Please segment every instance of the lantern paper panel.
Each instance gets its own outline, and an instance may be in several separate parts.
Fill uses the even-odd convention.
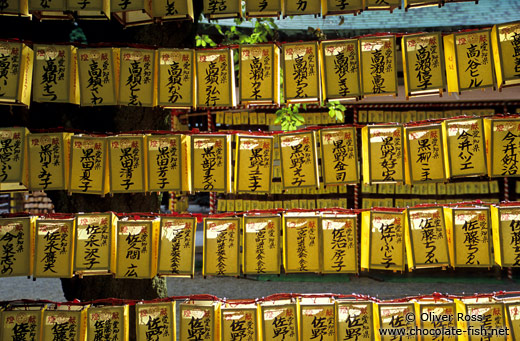
[[[437,94],[441,95],[446,89],[445,71],[443,49],[441,32],[431,33],[408,35],[403,36],[401,41],[406,97]]]
[[[158,105],[169,108],[191,108],[196,106],[195,97],[195,68],[194,51],[187,49],[183,50],[179,49],[158,49],[158,56],[159,61],[158,72],[158,80],[159,84],[158,91]],[[179,0],[165,0],[174,2]]]
[[[25,17],[29,16],[28,4],[28,0],[5,0],[0,7],[0,16],[16,16]]]
[[[282,45],[283,61],[283,71],[284,97],[287,104],[298,103],[319,102],[321,97],[320,80],[320,72],[319,63],[318,46],[316,42],[310,42],[308,43],[287,43]]]
[[[280,265],[281,261],[280,250],[281,246],[280,243],[281,217],[277,215],[270,216],[268,215],[245,215],[243,219],[243,241],[242,268],[244,275],[252,274],[256,275],[263,274],[280,274]]]
[[[357,241],[356,233],[357,227],[356,223],[357,217],[354,215],[350,216],[333,214],[335,215],[323,215],[320,222],[323,254],[322,257],[322,273],[358,273]]]
[[[511,206],[506,205],[502,206],[490,206],[493,243],[494,258],[495,262],[501,267],[520,267],[520,238],[518,238],[520,233],[520,206]]]
[[[136,331],[137,341],[143,341],[150,340],[151,335],[154,341],[163,341],[176,340],[176,313],[175,301],[171,302],[167,302],[143,304],[141,303],[135,305],[136,313]]]
[[[195,237],[197,225],[196,218],[186,217],[161,217],[159,246],[158,269],[159,275],[180,276],[193,276],[195,264]]]
[[[258,308],[256,304],[235,304],[230,302],[221,308],[220,327],[220,340],[258,340],[260,335],[258,324]]]
[[[157,56],[156,51],[148,49],[122,48],[120,54],[119,98],[118,102],[120,105],[133,106],[139,106],[152,107],[157,105]]]
[[[110,0],[66,0],[67,6],[68,11],[74,11],[78,19],[93,20],[110,20]]]
[[[409,127],[405,128],[407,157],[406,162],[408,165],[405,169],[406,183],[411,184],[418,184],[428,182],[445,182],[446,180],[443,146],[443,133],[441,124],[434,125],[422,125],[415,127]]]
[[[33,70],[34,54],[33,50],[23,43],[4,41],[0,41],[0,73],[2,76],[2,81],[0,84],[0,104],[17,105],[24,105],[29,107],[31,98],[31,93],[33,74]],[[9,5],[15,4],[16,0],[8,0],[7,7],[4,11],[9,10]],[[24,2],[27,8],[27,0],[20,0],[20,3]],[[0,11],[0,15],[2,15],[3,11]]]
[[[73,193],[92,194],[104,195],[109,192],[110,186],[108,172],[108,160],[107,139],[102,137],[95,137],[89,136],[75,135],[71,137],[70,170],[69,191]]]
[[[110,340],[119,340],[121,341],[129,339],[129,308],[128,304],[123,306],[110,306],[90,307],[87,311],[87,341]]]
[[[6,310],[0,312],[0,334],[3,340],[40,340],[41,334],[43,313],[44,307],[32,306],[23,306],[21,307],[16,307]]]
[[[362,148],[363,184],[384,183],[404,183],[405,179],[404,155],[404,131],[402,125],[382,126],[365,126],[362,130]]]
[[[520,22],[516,22],[514,23],[508,23],[493,26],[491,39],[492,43],[495,70],[497,78],[497,83],[499,88],[507,86],[516,85],[520,84]]]
[[[428,318],[420,318],[418,322],[418,328],[430,330],[440,329],[454,331],[451,334],[447,333],[441,337],[446,341],[451,340],[453,341],[457,340],[456,331],[457,326],[456,305],[454,302],[447,300],[437,300],[439,299],[429,300],[426,299],[415,302],[415,316],[422,316]],[[429,341],[433,341],[439,337],[429,335],[427,336],[422,336],[422,340]],[[441,320],[435,319],[441,316],[447,316],[440,319]]]
[[[419,208],[409,208],[406,212],[406,226],[405,230],[406,252],[409,269],[437,267],[446,267],[450,265],[446,227],[444,220],[444,213],[442,207],[423,207]]]
[[[246,18],[255,17],[279,17],[282,11],[282,2],[279,0],[246,0],[245,14]]]
[[[359,99],[362,95],[360,80],[360,73],[358,47],[358,39],[344,40],[325,41],[320,44],[321,62],[321,71],[323,76],[321,79],[323,90],[323,96],[326,101]]]
[[[75,220],[72,218],[68,219],[39,219],[36,221],[34,265],[33,277],[37,278],[53,277],[56,278],[71,278],[73,274],[73,258],[75,234]]]
[[[125,27],[153,23],[152,12],[152,0],[116,0],[110,2],[110,9],[112,14],[115,19]]]
[[[29,184],[27,142],[26,136],[29,134],[28,128],[18,127],[12,128],[0,128],[0,191],[7,191],[26,190]]]
[[[476,89],[495,87],[495,80],[493,60],[491,49],[491,29],[457,33],[444,36],[444,50],[446,63],[447,83],[449,92],[458,92]]]
[[[284,222],[284,245],[283,249],[284,253],[284,267],[286,273],[300,273],[313,272],[317,273],[321,271],[319,225],[319,217],[306,214],[287,214],[283,216]]]
[[[398,328],[402,329],[406,329],[406,335],[414,335],[409,331],[416,328],[415,319],[406,318],[409,314],[414,312],[414,303],[379,303],[373,307],[375,313],[374,322],[376,333],[376,340],[390,340],[386,337],[379,334],[379,328],[390,329],[394,329]]]
[[[288,16],[303,15],[312,15],[319,16],[321,13],[321,1],[303,0],[282,0],[283,8],[283,14],[284,18]]]
[[[117,221],[117,239],[116,274],[115,278],[131,278],[135,279],[148,278],[153,278],[157,273],[157,237],[159,230],[159,219],[147,220]]]
[[[412,8],[431,7],[436,6],[440,8],[442,5],[442,0],[404,0],[404,4],[405,10]]]
[[[360,341],[370,341],[374,340],[374,322],[373,303],[368,301],[348,300],[336,300],[336,335],[338,340],[347,340],[350,338],[356,338]]]
[[[28,276],[32,275],[34,258],[33,259],[34,247],[35,225],[36,217],[21,217],[17,218],[0,218],[0,277],[17,276]]]
[[[116,221],[117,219],[113,213],[78,213],[76,216],[76,225],[74,263],[74,271],[80,275],[97,274],[115,273],[116,246],[115,233]]]
[[[182,192],[182,183],[188,180],[183,165],[186,157],[182,154],[185,150],[181,144],[188,142],[180,135],[154,135],[146,137],[147,157],[148,191],[155,192],[173,191]]]
[[[483,120],[479,118],[471,118],[469,119],[463,119],[447,120],[442,123],[443,125],[444,150],[446,162],[446,173],[448,178],[467,176],[481,176],[487,174],[486,155],[486,148],[484,134]]]
[[[372,270],[370,269],[383,270],[404,271],[405,265],[405,249],[404,214],[397,209],[393,211],[379,211],[375,210],[362,212],[361,243],[361,269]]]
[[[357,135],[355,127],[346,127],[344,128],[333,128],[320,130],[321,159],[322,165],[322,172],[323,182],[325,186],[358,183],[359,181],[357,146]]]
[[[482,335],[490,335],[486,339],[495,341],[509,339],[506,336],[506,320],[504,308],[504,304],[495,300],[494,298],[483,298],[479,299],[469,299],[455,300],[457,307],[457,315],[462,314],[466,316],[476,316],[477,318],[468,319],[468,322],[464,319],[457,319],[459,329],[471,331],[477,330],[481,331]],[[471,340],[475,337],[467,337],[465,338],[458,338],[464,340]],[[471,333],[464,333],[462,334],[466,336]]]
[[[184,19],[194,20],[194,16],[193,3],[191,0],[156,0],[152,2],[152,6],[153,16],[160,21],[164,21]]]
[[[33,95],[32,99],[37,102],[63,103],[80,104],[79,81],[77,65],[77,48],[70,45],[42,45],[36,44],[33,46],[35,57],[33,71],[33,78],[32,91]],[[40,0],[43,2],[52,2],[58,0]]]
[[[180,304],[180,340],[189,340],[190,338],[196,340],[218,340],[220,335],[220,303],[211,301],[188,301],[188,302]]]
[[[29,162],[29,189],[34,191],[37,190],[65,190],[68,184],[69,172],[70,140],[73,133],[38,133],[27,135]]]
[[[28,5],[30,14],[35,16],[39,20],[44,20],[48,19],[53,20],[69,20],[73,19],[72,12],[67,12],[67,7],[66,0],[28,0]]]
[[[197,107],[205,108],[218,107],[234,107],[236,104],[235,87],[234,66],[233,49],[225,48],[227,49],[197,50],[195,53],[196,58],[197,100]]]
[[[363,9],[363,0],[324,0],[322,3],[322,13],[323,17],[330,15],[355,14],[354,15],[360,14]]]
[[[282,174],[282,185],[284,189],[297,188],[319,188],[318,165],[315,133],[309,130],[309,132],[289,133],[280,134],[279,139]]]
[[[192,187],[194,191],[204,191],[223,192],[230,193],[232,190],[231,173],[231,135],[194,135],[191,139],[191,148],[192,178],[193,183]]]
[[[78,67],[79,75],[80,97],[81,106],[93,106],[114,105],[118,105],[119,78],[120,52],[120,48],[86,48],[78,50]]]
[[[274,138],[271,136],[260,136],[236,135],[237,142],[236,155],[235,160],[237,160],[237,166],[235,166],[235,179],[236,192],[241,193],[271,193],[271,187],[273,160],[273,150]]]
[[[385,1],[379,0],[363,0],[364,2],[364,6],[366,10],[390,10],[390,12],[397,8],[401,8],[401,6],[402,0],[383,0]]]
[[[278,47],[274,44],[262,44],[260,45],[241,45],[239,49],[240,63],[240,86],[239,88],[241,104],[264,105],[280,104],[280,52]]]
[[[66,340],[73,341],[84,341],[86,336],[87,322],[87,313],[88,305],[84,306],[70,305],[55,305],[43,311],[42,337],[42,341]]]
[[[382,36],[378,37],[361,38],[359,41],[361,58],[360,62],[362,73],[362,91],[364,95],[392,95],[397,96],[398,88],[397,82],[396,53],[396,40],[395,36]]]
[[[110,193],[117,193],[146,192],[147,188],[146,179],[146,169],[145,165],[146,159],[145,138],[143,135],[123,136],[108,137],[109,172],[110,184]]]
[[[510,300],[504,300],[504,307],[506,319],[506,324],[509,329],[509,333],[513,341],[516,338],[520,335],[520,302],[516,296]]]
[[[315,303],[310,303],[317,300],[315,299],[307,299],[303,298],[299,305],[300,325],[300,340],[308,340],[317,339],[325,341],[336,341],[336,323],[335,306],[331,299],[320,299]]]
[[[444,208],[448,237],[448,244],[450,255],[451,264],[453,268],[460,267],[489,267],[493,266],[493,261],[491,257],[491,246],[492,242],[490,234],[491,229],[490,225],[489,208],[483,207],[479,208],[463,207],[457,208]]]
[[[289,341],[296,341],[300,340],[299,335],[299,326],[298,309],[297,304],[287,300],[266,302],[261,304],[261,309],[262,341],[266,341],[273,340],[282,336],[282,339]]]
[[[203,273],[203,275],[228,276],[238,276],[240,273],[240,260],[239,256],[240,248],[240,218],[204,218],[204,225]]]
[[[518,161],[520,158],[520,150],[518,147],[520,144],[520,118],[514,118],[494,119],[484,119],[486,146],[486,156],[488,177],[516,177],[520,176]]]
[[[242,18],[241,0],[203,0],[203,12],[204,16],[210,20],[218,19],[233,18]]]

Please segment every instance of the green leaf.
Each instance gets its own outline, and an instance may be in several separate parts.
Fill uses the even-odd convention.
[[[339,111],[338,110],[336,117],[338,121],[343,122],[344,118],[344,116],[343,112]]]

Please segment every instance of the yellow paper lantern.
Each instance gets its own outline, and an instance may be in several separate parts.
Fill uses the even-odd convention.
[[[53,305],[43,311],[42,336],[42,341],[66,340],[77,341],[85,341],[87,325],[87,310],[89,306],[68,305],[64,305]]]
[[[257,214],[259,215],[246,214],[243,219],[243,237],[242,270],[245,275],[276,274],[280,274],[280,266],[281,262],[280,249],[281,247],[280,242],[281,218],[279,215]]]
[[[203,13],[205,17],[209,20],[221,19],[232,18],[241,18],[242,14],[241,1],[237,0],[203,0]]]
[[[283,72],[284,96],[286,103],[290,104],[295,103],[313,103],[320,102],[321,97],[320,80],[320,73],[318,47],[317,42],[311,42],[307,43],[287,43],[282,45],[283,63]]]
[[[271,105],[280,103],[280,79],[279,75],[280,69],[280,50],[275,44],[262,44],[260,45],[241,45],[239,49],[240,63],[240,85],[239,89],[240,95],[240,103],[246,105]]]
[[[481,176],[487,174],[486,155],[486,148],[484,134],[483,120],[480,118],[468,118],[466,119],[459,119],[447,120],[443,122],[443,128],[444,150],[446,162],[446,174],[448,178],[472,176]]]
[[[74,273],[81,275],[94,275],[111,273],[115,272],[116,247],[115,232],[116,218],[113,213],[77,213],[76,218],[75,249],[74,258]]]
[[[79,84],[77,64],[77,48],[70,45],[42,45],[36,44],[33,46],[35,54],[33,72],[33,84],[32,88],[33,96],[33,100],[37,102],[66,103],[79,104]],[[51,2],[47,0],[40,1]]]
[[[220,315],[220,303],[212,301],[189,301],[180,304],[180,340],[198,339],[201,340],[218,340],[220,335],[219,327],[220,327],[219,319]]]
[[[509,335],[511,340],[515,340],[520,334],[520,301],[518,297],[513,297],[509,298],[505,298],[500,301],[504,302],[504,306],[506,321],[506,325],[509,330]]]
[[[29,16],[28,5],[28,0],[6,0],[3,4],[0,10],[0,16],[14,16],[27,17]]]
[[[414,312],[414,303],[379,303],[374,305],[374,323],[376,332],[375,335],[375,340],[388,340],[387,337],[380,334],[379,329],[405,329],[407,333],[406,335],[411,335],[409,330],[413,330],[416,326],[415,321],[406,317],[410,314]]]
[[[3,80],[0,85],[0,104],[17,105],[24,105],[29,107],[32,84],[32,79],[34,56],[33,50],[23,43],[4,41],[0,41],[0,68]],[[7,9],[16,1],[9,0]],[[26,0],[22,0],[20,2],[25,2],[25,6],[27,6]],[[2,15],[3,11],[0,11],[0,15]]]
[[[87,341],[108,340],[128,340],[129,336],[129,308],[128,304],[123,306],[110,306],[90,307],[87,312]]]
[[[282,177],[282,185],[284,189],[299,188],[319,188],[318,165],[316,143],[315,144],[316,137],[314,131],[305,131],[307,132],[289,133],[279,134],[279,145],[281,157]]]
[[[401,8],[401,4],[402,0],[387,0],[383,1],[379,0],[363,0],[364,2],[364,6],[365,10],[388,10],[393,13],[393,10],[397,8]]]
[[[518,52],[520,48],[520,22],[513,23],[508,23],[493,26],[491,38],[495,65],[495,70],[497,78],[497,82],[499,89],[508,86],[516,85],[520,84],[520,53]]]
[[[71,137],[70,171],[69,186],[69,191],[73,193],[92,194],[104,195],[109,192],[108,162],[107,139],[102,137],[75,135]]]
[[[279,0],[246,0],[245,14],[246,18],[259,17],[277,17],[279,18],[282,11],[282,2]]]
[[[75,12],[75,16],[79,19],[90,20],[110,20],[110,0],[67,0],[67,10]]]
[[[73,258],[75,235],[75,219],[73,217],[64,219],[37,219],[36,224],[35,240],[34,267],[33,276],[36,278],[53,277],[58,278],[70,278],[73,274]]]
[[[383,270],[404,271],[405,267],[405,250],[404,215],[400,209],[389,209],[384,211],[380,209],[373,209],[375,210],[362,212],[361,241],[361,269],[372,270],[370,269]]]
[[[161,0],[152,2],[152,7],[154,18],[158,21],[162,22],[174,20],[182,20],[187,19],[193,21],[194,17],[193,2],[189,0]]]
[[[125,27],[140,25],[145,24],[149,24],[153,22],[152,9],[152,0],[117,0],[110,2],[110,10],[114,18]]]
[[[370,126],[366,126],[362,128],[362,150],[363,180],[363,184],[384,183],[403,183],[405,179],[404,154],[404,143],[403,139],[404,135],[403,126],[395,124],[391,126],[380,125]]]
[[[30,14],[35,16],[39,20],[72,20],[73,18],[72,12],[67,12],[67,7],[66,0],[28,0],[28,5]]]
[[[258,323],[259,308],[257,304],[237,304],[232,301],[230,301],[221,307],[220,324],[220,340],[258,340],[260,333]]]
[[[116,273],[116,278],[153,278],[157,273],[157,237],[159,230],[159,220],[155,219],[125,220],[117,220],[117,238]]]
[[[17,276],[31,276],[33,269],[34,237],[35,233],[35,217],[16,217],[11,218],[0,218],[0,277]]]
[[[444,36],[444,50],[446,65],[448,92],[459,92],[469,90],[495,87],[495,79],[493,57],[491,50],[491,29],[456,33]]]
[[[361,13],[363,9],[363,0],[326,0],[322,2],[322,14],[324,18],[330,15],[335,15],[352,14],[356,15]]]
[[[186,155],[184,155],[185,148],[182,144],[189,143],[189,138],[186,138],[182,135],[154,135],[147,137],[146,143],[147,149],[147,158],[148,190],[152,192],[157,192],[172,191],[179,192],[183,190],[183,183],[187,181],[187,173],[183,163],[186,161]]]
[[[443,132],[441,124],[423,125],[405,128],[407,157],[406,161],[407,165],[405,169],[406,181],[409,184],[418,184],[428,182],[443,182],[446,180],[444,155],[443,148]]]
[[[119,68],[120,48],[85,48],[78,50],[78,65],[80,93],[80,101],[82,106],[90,106],[117,105],[118,94],[119,90]]]
[[[0,312],[0,335],[3,340],[16,340],[17,338],[20,340],[40,340],[41,336],[43,312],[46,307],[36,306],[16,306]]]
[[[339,185],[359,182],[357,146],[357,135],[355,127],[345,127],[343,128],[327,128],[320,130],[321,159],[322,165],[322,172],[323,182],[325,186],[332,185]]]
[[[204,236],[203,259],[203,276],[209,275],[222,276],[239,276],[240,272],[240,260],[239,256],[240,248],[240,218],[204,218]]]
[[[382,36],[378,37],[368,37],[359,39],[360,49],[360,65],[362,80],[362,92],[364,96],[371,95],[390,95],[397,96],[398,90],[397,80],[396,53],[396,40],[395,36]]]
[[[263,302],[260,307],[261,311],[262,341],[266,341],[273,340],[278,337],[288,341],[296,341],[300,340],[299,335],[299,323],[297,301],[296,303],[291,300],[279,300],[277,301],[271,301]]]
[[[317,273],[321,271],[320,247],[319,224],[319,216],[310,213],[288,213],[283,216],[284,226],[284,245],[283,249],[284,255],[284,268],[286,273],[298,273],[313,272]]]
[[[303,15],[310,15],[319,16],[321,12],[321,1],[303,0],[282,0],[283,8],[283,18],[288,16]]]
[[[339,101],[359,99],[362,95],[362,91],[360,81],[360,69],[359,64],[358,41],[356,38],[349,40],[342,40],[324,41],[320,43],[321,64],[323,96],[326,101]]]
[[[196,106],[195,97],[195,66],[194,51],[188,49],[184,50],[178,49],[158,49],[159,58],[158,89],[158,105],[167,108],[191,108]]]
[[[117,193],[145,192],[147,188],[146,179],[146,159],[145,136],[141,135],[122,135],[108,138],[109,171],[110,179],[110,193]]]
[[[197,100],[197,106],[202,108],[221,107],[234,107],[236,104],[234,67],[233,50],[228,48],[221,48],[223,49],[197,50],[195,53],[196,58]]]
[[[27,142],[26,137],[29,132],[26,128],[20,127],[16,128],[4,128],[0,129],[0,191],[9,191],[26,190],[28,186],[28,163]]]
[[[156,51],[148,49],[122,48],[120,54],[119,98],[118,102],[120,105],[153,107],[157,105],[157,56]]]
[[[330,298],[302,298],[299,304],[300,330],[300,340],[308,340],[317,339],[325,341],[332,341],[336,340],[336,323],[335,306],[334,301]]]
[[[520,206],[513,204],[506,204],[508,205],[491,206],[491,219],[494,255],[494,259],[497,264],[502,267],[516,267],[520,266],[520,241],[517,237],[520,232]]]
[[[191,165],[192,173],[191,175],[193,183],[192,188],[195,191],[202,191],[225,192],[229,193],[232,191],[231,174],[231,135],[193,135],[191,138]]]
[[[374,322],[373,303],[368,301],[356,300],[348,300],[339,299],[335,300],[336,308],[336,315],[337,319],[336,324],[336,335],[338,340],[356,339],[360,341],[369,341],[374,340]]]
[[[187,217],[161,217],[159,246],[158,267],[158,274],[164,276],[193,276],[195,268],[195,237],[197,225],[197,218]]]
[[[458,207],[456,208],[444,208],[448,237],[448,242],[450,255],[450,259],[452,267],[490,267],[494,264],[491,255],[491,248],[492,242],[490,234],[490,229],[489,207]]]
[[[446,90],[445,68],[441,32],[431,33],[408,35],[403,36],[401,42],[401,47],[403,58],[403,66],[405,85],[406,97],[432,95],[438,94],[441,96]],[[441,1],[432,1],[439,3]]]
[[[358,273],[357,243],[357,223],[356,225],[357,215],[327,214],[323,214],[320,222],[322,242],[322,263],[323,273]]]
[[[520,158],[520,151],[518,147],[520,143],[520,118],[494,118],[492,119],[484,119],[486,145],[487,167],[489,177],[515,177],[520,176],[518,161]]]
[[[474,336],[485,336],[489,335],[489,340],[506,340],[506,321],[503,303],[491,297],[475,297],[477,298],[456,299],[457,317],[462,316],[466,318],[457,318],[457,328],[464,331],[461,337],[456,338],[459,340],[471,340],[475,338]],[[479,334],[477,335],[475,331]]]
[[[409,269],[437,267],[446,267],[450,265],[450,261],[448,249],[448,241],[444,216],[443,207],[432,207],[409,208],[406,212],[406,226],[405,231],[406,247],[406,251]]]
[[[458,340],[456,332],[457,325],[456,304],[451,300],[434,297],[420,299],[414,302],[415,306],[415,319],[419,328],[425,331],[427,330],[429,335],[421,335],[421,340],[428,341],[432,341],[440,339],[449,340]]]
[[[273,160],[273,150],[274,138],[271,136],[251,136],[238,134],[236,137],[237,141],[236,155],[235,159],[237,163],[235,167],[235,180],[236,192],[241,193],[271,193],[271,187]]]
[[[151,303],[146,304],[140,303],[135,305],[136,313],[136,331],[137,341],[141,341],[150,340],[150,336],[156,341],[176,340],[176,306],[175,301],[171,302]]]

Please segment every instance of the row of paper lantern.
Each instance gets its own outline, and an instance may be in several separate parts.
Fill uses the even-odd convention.
[[[282,189],[319,188],[321,182],[326,186],[359,183],[357,133],[355,127],[339,126],[316,130],[312,129],[271,135],[259,133],[205,133],[158,135],[131,134],[106,137],[73,134],[64,132],[28,133],[26,128],[0,128],[0,189],[4,191],[25,190],[67,190],[74,193],[92,194],[171,191],[182,192],[200,191],[234,193],[272,193],[272,179],[281,177]],[[472,117],[449,119],[436,123],[400,125],[372,125],[361,128],[362,173],[364,184],[391,183],[417,184],[446,181],[453,178],[475,176],[514,177],[519,175],[520,117],[508,115],[489,118]],[[236,143],[232,153],[232,141]]]
[[[77,48],[70,45],[33,45],[34,52],[26,45],[16,42],[1,42],[0,46],[3,81],[0,85],[0,103],[30,105],[32,88],[32,100],[39,102],[70,103],[92,106],[106,105],[157,106],[180,108],[204,108],[233,107],[237,105],[236,97],[233,49],[228,47],[196,50],[125,48]],[[280,103],[280,63],[283,68],[283,93],[286,103],[319,103],[323,100],[349,100],[371,95],[396,95],[398,91],[396,43],[396,36],[369,36],[358,39],[311,42],[285,43],[280,50],[276,44],[242,45],[238,48],[240,68],[239,87],[239,103],[245,105],[276,105]],[[446,91],[451,92],[508,86],[520,84],[518,65],[520,58],[517,52],[520,22],[496,25],[490,29],[454,33],[443,36],[439,33],[404,35],[401,40],[405,78],[406,97],[441,94]]]
[[[73,13],[77,19],[109,19],[111,14],[125,26],[136,25],[172,20],[194,19],[193,0],[155,0],[151,1],[137,0],[116,1],[104,0],[85,1],[81,0],[6,0],[0,10],[0,15],[29,16],[29,13],[40,19],[73,19]],[[352,0],[348,1],[324,0],[302,1],[260,0],[245,0],[245,18],[260,17],[273,17],[301,15],[324,15],[358,14],[365,10],[391,10],[402,7],[402,0]],[[241,0],[203,0],[203,14],[209,19],[239,18],[243,17]],[[404,8],[410,8],[436,5],[440,7],[446,3],[453,2],[453,0],[404,0]],[[470,2],[478,2],[478,0],[464,0]]]
[[[347,340],[386,340],[397,331],[406,332],[410,339],[435,340],[469,340],[489,332],[490,339],[517,340],[520,334],[520,298],[488,295],[456,298],[442,295],[428,295],[400,300],[375,302],[368,297],[357,295],[338,295],[336,299],[330,295],[288,295],[278,294],[271,299],[232,301],[211,300],[211,295],[206,299],[188,299],[179,304],[179,332],[177,328],[175,297],[157,302],[139,302],[134,305],[136,324],[135,336],[137,340],[198,340],[238,340],[263,341],[280,339],[290,341],[319,339],[324,341]],[[129,305],[110,305],[110,299],[95,305],[85,305],[55,304],[13,305],[0,313],[0,333],[4,340],[75,340],[79,341],[112,340],[129,341]]]
[[[361,213],[361,235],[358,239],[357,214],[353,211],[338,209],[326,209],[318,211],[286,212],[282,216],[275,211],[252,211],[241,214],[213,216],[204,219],[203,275],[230,276],[268,274],[280,274],[282,262],[285,273],[357,273],[360,265],[362,270],[381,270],[404,271],[407,264],[410,270],[421,268],[472,267],[490,268],[495,264],[504,267],[520,267],[520,203],[509,205],[417,206],[409,209],[385,208],[368,210]],[[114,273],[117,278],[151,278],[158,274],[168,276],[194,276],[196,218],[191,216],[169,216],[127,219],[116,219],[112,213],[78,214],[74,217],[13,217],[0,219],[0,276],[71,277],[75,274],[86,275]],[[358,261],[358,240],[360,245],[360,261]]]

